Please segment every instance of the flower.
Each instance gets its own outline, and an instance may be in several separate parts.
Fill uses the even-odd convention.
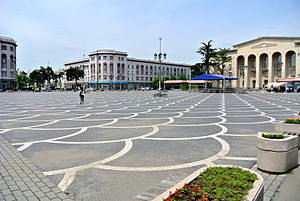
[[[268,133],[264,132],[263,134],[264,136],[268,135]]]

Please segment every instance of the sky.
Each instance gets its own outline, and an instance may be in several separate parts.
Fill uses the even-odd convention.
[[[49,65],[55,69],[64,68],[64,63],[80,59],[91,52],[100,49],[113,49],[127,52],[129,57],[148,59],[153,59],[153,54],[159,52],[159,37],[162,37],[162,51],[167,53],[167,61],[191,64],[200,62],[201,56],[196,53],[202,42],[213,41],[214,48],[231,48],[236,44],[262,36],[295,36],[300,37],[300,0],[151,0],[25,0],[0,0],[0,36],[11,37],[17,41],[17,68],[25,71]]]

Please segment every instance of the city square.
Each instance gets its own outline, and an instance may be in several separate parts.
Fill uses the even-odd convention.
[[[78,92],[49,92],[35,93],[29,92],[0,94],[0,135],[4,138],[36,166],[57,186],[75,200],[131,200],[136,196],[146,191],[163,180],[174,175],[184,178],[199,168],[213,164],[238,165],[242,167],[251,168],[256,164],[256,140],[257,132],[274,132],[274,126],[276,122],[282,121],[287,117],[294,117],[299,110],[300,98],[298,93],[250,93],[246,94],[230,93],[201,93],[178,91],[169,91],[167,97],[163,98],[153,97],[155,91],[110,91],[102,92],[98,91],[87,93],[85,103],[80,106]]]

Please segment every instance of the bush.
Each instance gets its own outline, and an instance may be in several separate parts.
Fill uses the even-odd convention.
[[[285,137],[281,134],[283,133],[266,133],[266,132],[262,134],[262,137],[272,139],[282,139]]]
[[[240,168],[232,167],[213,167],[207,169],[196,178],[188,184],[185,184],[181,189],[177,190],[173,195],[170,191],[170,196],[164,201],[190,201],[194,200],[209,201],[240,201],[244,199],[248,192],[253,186],[254,181],[258,179],[256,175]]]

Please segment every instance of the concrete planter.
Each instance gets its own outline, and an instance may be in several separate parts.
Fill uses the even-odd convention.
[[[251,190],[249,190],[248,194],[245,199],[245,201],[263,201],[264,185],[264,181],[262,176],[256,172],[252,170],[246,168],[238,167],[240,166],[220,165],[216,165],[212,166],[208,166],[200,169],[196,171],[175,185],[171,188],[166,191],[151,201],[161,201],[169,196],[170,191],[173,192],[175,192],[177,188],[178,189],[184,186],[185,183],[189,183],[190,182],[203,172],[208,168],[213,167],[237,167],[255,174],[257,175],[258,180],[255,181]]]
[[[257,167],[259,170],[271,173],[284,173],[298,166],[298,137],[294,136],[284,135],[285,137],[282,139],[271,139],[262,137],[262,133],[260,131],[257,136]]]
[[[275,131],[278,132],[290,135],[293,135],[298,136],[298,148],[300,148],[300,124],[295,124],[280,122],[281,123],[276,123],[275,126]]]

